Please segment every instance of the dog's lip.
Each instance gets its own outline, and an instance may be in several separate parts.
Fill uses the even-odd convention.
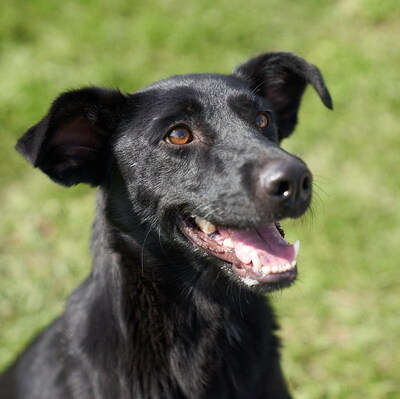
[[[291,282],[296,278],[297,272],[297,263],[295,259],[297,255],[299,247],[299,242],[291,245],[283,239],[284,233],[278,222],[269,223],[259,229],[262,233],[274,236],[272,240],[276,240],[287,252],[292,250],[293,254],[287,256],[289,260],[287,263],[278,262],[267,266],[261,265],[258,256],[253,261],[253,250],[250,254],[243,255],[237,247],[242,244],[240,237],[250,237],[254,234],[258,234],[258,230],[254,229],[243,230],[227,229],[214,226],[204,219],[199,220],[207,223],[205,227],[202,225],[205,232],[200,229],[195,221],[200,219],[193,215],[181,215],[178,219],[178,225],[185,236],[197,247],[199,247],[208,253],[230,264],[230,268],[232,272],[248,285],[267,284],[279,284]],[[235,244],[232,241],[230,234],[232,234]],[[265,241],[263,245],[269,245]],[[231,241],[226,241],[227,237]],[[250,255],[252,259],[247,259]],[[271,240],[271,236],[267,239]],[[279,244],[274,243],[275,246]],[[277,237],[278,234],[281,238]]]
[[[219,243],[211,236],[203,232],[198,228],[194,222],[194,217],[185,216],[179,218],[179,225],[182,231],[187,238],[196,246],[201,248],[215,256],[228,262],[233,264],[236,263],[241,263],[236,257],[232,248],[227,247]]]

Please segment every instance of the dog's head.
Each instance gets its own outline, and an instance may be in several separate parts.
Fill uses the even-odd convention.
[[[46,117],[26,132],[17,145],[18,150],[36,167],[41,169],[58,183],[68,186],[83,182],[95,186],[100,185],[108,197],[107,216],[117,230],[136,237],[152,234],[165,243],[164,247],[183,249],[194,259],[200,259],[215,270],[223,270],[225,275],[241,284],[257,285],[269,290],[289,285],[295,278],[298,243],[290,245],[285,240],[278,220],[302,215],[311,203],[312,177],[303,161],[279,148],[280,141],[291,134],[296,124],[301,98],[307,83],[312,85],[327,108],[332,108],[331,100],[318,69],[291,53],[267,53],[254,58],[239,67],[230,75],[205,74],[177,76],[155,83],[131,95],[123,95],[118,91],[90,88],[64,93],[55,101]]]

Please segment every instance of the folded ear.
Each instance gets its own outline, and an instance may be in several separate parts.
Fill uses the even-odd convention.
[[[100,184],[104,174],[109,152],[108,143],[109,139],[116,129],[119,122],[119,117],[125,98],[119,91],[96,88],[86,88],[61,94],[53,103],[47,115],[37,124],[28,130],[19,140],[16,147],[34,166],[38,167],[59,184],[69,186],[83,182],[95,186]]]
[[[320,73],[316,67],[308,63],[303,59],[291,53],[279,52],[261,54],[251,59],[236,69],[232,74],[245,80],[253,91],[267,99],[271,104],[277,116],[278,132],[280,140],[290,135],[294,129],[297,122],[297,115],[301,100],[302,95],[306,87],[307,83],[311,84],[317,92],[325,106],[332,110],[333,107],[331,97]]]

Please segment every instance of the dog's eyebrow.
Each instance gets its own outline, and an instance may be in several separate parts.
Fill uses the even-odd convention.
[[[153,120],[186,118],[199,113],[205,108],[199,98],[199,93],[191,87],[184,86],[165,89],[153,89],[144,92],[147,104],[151,104],[153,112]]]
[[[190,102],[186,102],[178,107],[171,107],[170,112],[165,112],[153,118],[153,122],[155,127],[155,132],[160,132],[171,127],[175,124],[186,124],[190,127],[194,124],[197,118],[196,117],[200,112],[200,108]]]
[[[245,93],[241,93],[236,95],[230,95],[227,100],[228,106],[240,117],[244,119],[254,116],[253,114],[260,111],[272,111],[271,107],[267,104],[260,98],[256,96]]]
[[[191,115],[204,109],[199,99],[199,93],[193,89],[189,87],[180,87],[168,91],[167,95],[164,98],[167,109],[165,109],[166,113],[170,114],[174,113],[179,112],[186,115]],[[167,111],[170,110],[170,112]]]

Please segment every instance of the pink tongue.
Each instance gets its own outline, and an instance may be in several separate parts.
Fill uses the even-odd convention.
[[[252,253],[254,251],[256,252],[261,262],[262,266],[276,266],[285,265],[292,262],[296,257],[294,247],[286,242],[279,233],[274,223],[271,223],[255,230],[229,230],[219,229],[220,234],[225,238],[229,237],[232,239],[236,256],[239,260],[245,264],[251,263]]]

